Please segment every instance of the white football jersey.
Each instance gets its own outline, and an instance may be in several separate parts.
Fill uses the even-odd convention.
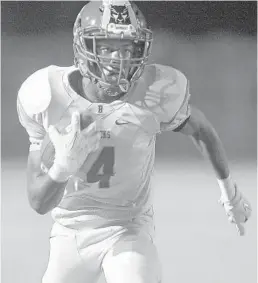
[[[95,216],[117,219],[122,219],[134,217],[151,206],[151,177],[153,170],[155,155],[155,145],[156,135],[162,131],[173,130],[180,126],[190,115],[188,82],[185,76],[179,71],[171,67],[154,64],[146,66],[143,75],[125,96],[111,103],[93,103],[81,96],[78,85],[81,81],[81,76],[79,70],[73,67],[65,67],[50,66],[40,70],[33,74],[24,82],[19,91],[17,103],[19,119],[27,131],[31,142],[30,150],[40,150],[41,143],[50,125],[56,125],[60,130],[70,123],[71,113],[76,110],[91,114],[97,122],[98,129],[101,133],[101,141],[99,150],[88,157],[78,173],[70,179],[61,202],[52,212],[53,219],[67,226],[73,222],[81,222]]]

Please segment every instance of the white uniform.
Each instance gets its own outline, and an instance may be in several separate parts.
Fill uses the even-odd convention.
[[[89,156],[82,168],[69,182],[62,200],[58,206],[51,212],[55,223],[52,231],[50,261],[43,283],[96,282],[102,267],[108,283],[132,282],[137,283],[157,283],[159,279],[158,262],[156,251],[153,241],[153,218],[151,194],[151,177],[154,163],[156,134],[168,130],[173,130],[180,126],[190,115],[188,82],[184,75],[171,67],[156,65],[150,65],[146,67],[143,75],[126,96],[111,103],[92,103],[79,95],[80,72],[73,67],[65,68],[51,66],[40,70],[30,76],[23,84],[18,95],[18,112],[21,124],[26,128],[30,138],[30,150],[39,150],[50,123],[56,125],[60,130],[70,123],[71,114],[75,109],[92,115],[97,122],[102,137],[99,151]]]

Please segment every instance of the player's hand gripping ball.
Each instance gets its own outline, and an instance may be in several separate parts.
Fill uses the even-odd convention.
[[[80,168],[83,164],[90,152],[97,150],[99,143],[100,139],[100,135],[96,128],[96,122],[94,122],[92,117],[86,113],[82,113],[74,112],[71,119],[71,123],[63,129],[58,129],[54,126],[50,126],[49,130],[44,139],[41,148],[41,165],[42,169],[46,172],[52,167],[54,163],[60,167],[69,175],[76,173]]]

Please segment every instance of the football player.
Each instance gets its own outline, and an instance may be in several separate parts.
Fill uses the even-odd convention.
[[[76,19],[73,32],[74,38],[73,42],[75,63],[72,67],[50,66],[39,70],[30,76],[22,85],[19,91],[17,105],[20,122],[28,132],[30,143],[28,162],[28,198],[33,209],[40,214],[45,214],[51,211],[54,221],[50,239],[50,252],[49,263],[43,279],[43,283],[95,283],[103,271],[108,283],[161,283],[160,267],[155,244],[153,214],[151,194],[151,177],[154,163],[156,135],[165,131],[179,132],[191,137],[197,147],[210,161],[215,171],[221,193],[221,203],[230,221],[235,224],[240,235],[244,235],[244,224],[251,215],[251,207],[231,177],[226,156],[221,142],[214,128],[201,111],[189,104],[190,93],[187,79],[181,72],[171,67],[155,64],[147,65],[153,38],[142,13],[135,4],[123,0],[117,1],[90,2],[83,7]],[[48,167],[42,157],[42,145],[47,134],[55,150],[54,163]],[[85,128],[81,127],[83,120],[81,114],[92,117],[93,122]]]

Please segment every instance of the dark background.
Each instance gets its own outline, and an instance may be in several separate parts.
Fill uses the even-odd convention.
[[[237,236],[234,226],[228,224],[224,211],[217,203],[219,192],[215,177],[208,163],[203,160],[189,139],[177,133],[165,133],[158,137],[156,171],[154,178],[154,201],[157,242],[163,273],[163,283],[177,282],[222,283],[257,283],[257,257],[256,250],[257,240],[256,195],[257,188],[256,143],[257,131],[257,73],[256,2],[173,1],[137,2],[146,15],[154,31],[155,38],[150,62],[170,65],[182,71],[189,79],[193,103],[205,113],[217,130],[225,146],[230,162],[231,172],[241,190],[251,202],[254,212],[252,217],[247,224],[247,235],[242,238]],[[2,148],[1,209],[1,275],[3,283],[25,282],[30,283],[40,282],[47,266],[49,251],[48,237],[52,222],[49,215],[39,216],[29,206],[26,193],[26,159],[28,152],[28,136],[19,124],[16,109],[16,99],[19,88],[23,81],[36,70],[52,64],[67,66],[73,64],[72,37],[72,25],[79,10],[87,2],[59,2],[14,1],[1,3],[2,28],[1,45],[1,144]]]
[[[243,33],[256,36],[256,1],[166,1],[136,1],[137,5],[145,15],[152,28],[160,28],[171,29],[173,32],[192,35],[193,34],[198,34],[213,30],[220,30],[234,32],[239,34]],[[70,29],[79,11],[88,1],[56,1],[50,2],[26,1],[18,2],[11,1],[2,3],[2,31],[15,32],[25,34],[32,32],[48,32],[54,29],[63,28]]]

